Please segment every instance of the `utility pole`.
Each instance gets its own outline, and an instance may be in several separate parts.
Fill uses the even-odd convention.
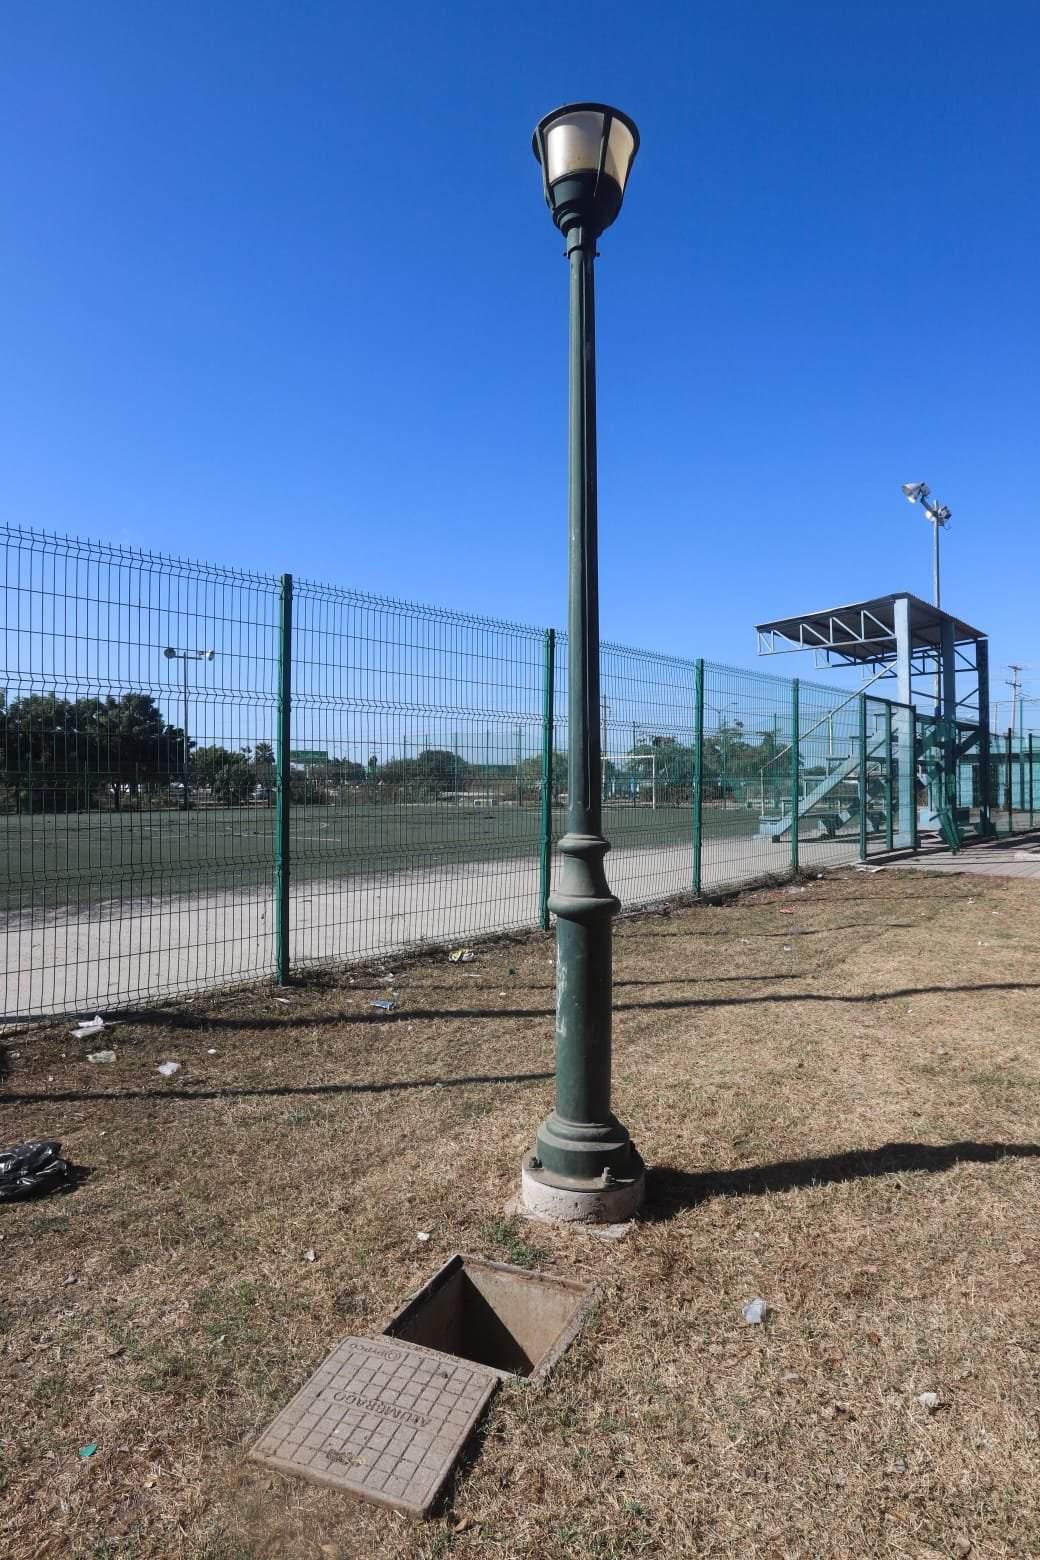
[[[1020,810],[1024,810],[1025,806],[1023,757],[1024,741],[1024,701],[1022,697],[1021,680],[1022,666],[1018,664],[1009,664],[1008,669],[1012,676],[1006,681],[1012,692],[1010,721],[1009,728],[1013,733],[1016,728],[1016,714],[1017,712],[1019,784],[1019,802]]]

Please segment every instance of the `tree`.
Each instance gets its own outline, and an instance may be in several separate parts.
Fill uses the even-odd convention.
[[[470,766],[452,750],[424,749],[415,760],[415,780],[422,795],[434,798],[444,792],[460,790]]]
[[[89,728],[89,718],[76,704],[52,694],[32,694],[11,704],[4,712],[2,769],[5,786],[13,792],[16,809],[26,806],[32,811],[65,811],[84,805],[89,796],[92,776],[96,773],[96,746]]]
[[[537,795],[540,791],[542,772],[542,756],[534,756],[521,761],[520,774],[525,794],[530,791]],[[553,752],[551,764],[551,786],[554,799],[567,789],[568,781],[568,756],[562,752]]]
[[[276,780],[276,758],[274,750],[268,742],[258,742],[253,752],[253,767],[256,784],[263,788],[264,797],[269,803],[272,799]]]
[[[115,805],[119,807],[124,789],[134,798],[141,786],[163,780],[183,768],[183,731],[168,724],[149,694],[129,692],[118,698],[111,696],[93,706],[93,725],[97,746],[98,770],[111,787]],[[79,710],[88,701],[80,701]]]
[[[325,773],[329,784],[337,786],[355,786],[365,783],[367,776],[366,770],[361,764],[354,761],[343,759],[331,759],[325,769]]]
[[[225,764],[215,771],[210,780],[210,790],[215,799],[226,805],[240,805],[247,800],[254,790],[256,783],[254,767],[242,758],[240,761]]]
[[[126,792],[135,797],[141,787],[157,782],[182,766],[183,733],[167,723],[149,694],[129,692],[120,696],[72,701],[60,698],[55,693],[30,695],[12,704],[3,714],[0,761],[4,782],[14,793],[16,806],[28,805],[32,810],[63,811],[89,806],[92,794],[103,785],[118,808]]]
[[[243,753],[227,749],[222,746],[196,748],[191,754],[190,771],[190,779],[193,787],[207,787],[212,789],[215,778],[221,771],[233,767],[238,767],[247,772],[252,781],[254,774],[253,767]]]

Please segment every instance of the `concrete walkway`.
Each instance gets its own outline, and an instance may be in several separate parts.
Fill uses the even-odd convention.
[[[996,877],[1033,878],[1040,879],[1040,830],[999,839],[972,841],[955,854],[942,844],[923,844],[917,855],[902,852],[873,858],[871,864],[936,872],[956,873]]]
[[[275,955],[271,884],[266,882],[251,889],[91,903],[79,909],[49,907],[43,889],[28,910],[0,921],[0,1019],[72,1011],[87,1016],[139,1001],[270,975]],[[538,863],[532,855],[410,870],[294,883],[291,898],[291,958],[294,966],[389,957],[400,950],[427,943],[461,942],[494,932],[533,927],[538,919]],[[610,886],[627,907],[691,891],[690,846],[638,846],[613,849],[606,862]],[[790,847],[755,836],[704,841],[702,892],[734,888],[771,874],[784,875],[790,864]],[[859,845],[852,838],[801,842],[800,859],[804,870],[819,870],[855,861]]]

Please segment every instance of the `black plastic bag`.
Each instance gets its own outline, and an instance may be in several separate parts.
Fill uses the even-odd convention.
[[[60,1156],[61,1143],[54,1140],[36,1140],[0,1150],[0,1202],[28,1198],[45,1194],[69,1183],[72,1177],[72,1164]]]

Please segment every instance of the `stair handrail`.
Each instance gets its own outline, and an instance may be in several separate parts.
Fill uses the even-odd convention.
[[[874,674],[844,700],[824,715],[812,726],[798,733],[799,743],[828,721],[848,704],[860,697],[866,688],[872,685],[881,678],[889,674],[885,669]],[[794,743],[790,743],[776,751],[768,763],[760,767],[760,796],[764,801],[764,770],[791,751]]]

